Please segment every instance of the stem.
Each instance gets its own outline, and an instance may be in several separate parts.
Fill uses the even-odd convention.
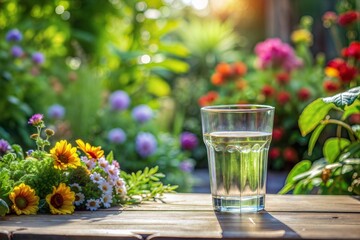
[[[322,122],[326,124],[328,123],[332,124],[336,124],[341,127],[343,127],[348,131],[349,135],[350,138],[352,142],[356,141],[355,137],[356,135],[354,131],[353,131],[349,125],[341,121],[334,119],[327,119],[329,120],[325,120]],[[337,134],[339,138],[340,136],[338,135],[340,132],[339,128]]]
[[[37,136],[36,140],[37,150],[42,150],[40,149],[41,147],[39,144],[39,143],[41,139],[41,135],[40,137],[41,131],[41,127],[37,126],[36,129],[37,127]]]
[[[332,26],[330,29],[332,35],[334,40],[336,51],[339,56],[341,53],[342,46],[340,38],[337,36],[340,36],[337,28],[335,27],[337,26]]]

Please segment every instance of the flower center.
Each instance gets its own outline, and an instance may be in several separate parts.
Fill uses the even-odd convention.
[[[15,201],[16,207],[20,209],[20,210],[24,209],[28,206],[28,202],[27,199],[22,196],[17,196],[15,199]]]
[[[53,195],[50,202],[52,206],[56,208],[60,208],[63,204],[64,200],[63,201],[63,196],[61,194],[57,193]]]
[[[97,157],[96,153],[89,151],[87,152],[90,157],[94,159],[97,159]]]
[[[91,207],[95,207],[96,206],[96,202],[95,201],[91,201],[93,202],[89,202],[91,203],[89,204]]]
[[[68,159],[69,160],[67,156],[62,154],[58,156],[58,158],[60,161],[60,162],[64,163],[68,163]]]
[[[77,195],[75,195],[75,201],[79,201],[80,199],[81,198]]]

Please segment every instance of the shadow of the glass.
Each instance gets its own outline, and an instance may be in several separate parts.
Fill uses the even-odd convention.
[[[286,225],[274,217],[269,213],[265,211],[263,211],[256,213],[245,213],[241,214],[229,213],[215,212],[217,219],[222,230],[222,237],[228,239],[248,238],[265,239],[293,238],[301,238],[298,234]]]

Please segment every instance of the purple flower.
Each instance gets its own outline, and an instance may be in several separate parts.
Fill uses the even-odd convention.
[[[34,126],[38,126],[42,124],[43,122],[43,115],[41,114],[35,114],[29,119],[28,124],[30,124]]]
[[[11,147],[7,141],[3,139],[0,139],[0,156],[4,155],[6,153],[10,150],[11,150]]]
[[[153,115],[153,111],[152,110],[149,106],[145,105],[140,105],[136,107],[132,110],[132,117],[137,121],[141,123],[143,123],[151,119]]]
[[[288,71],[298,68],[302,66],[302,61],[296,56],[294,51],[291,46],[286,43],[283,43],[280,39],[276,38],[271,38],[259,43],[255,47],[255,53],[257,54],[259,67],[262,69],[273,68],[282,68]]]
[[[179,165],[179,167],[182,171],[187,172],[192,172],[194,168],[194,163],[192,161],[188,160],[186,160],[182,161]]]
[[[22,36],[21,32],[17,29],[13,29],[9,31],[8,32],[6,36],[6,40],[10,42],[18,42],[22,40]]]
[[[53,119],[62,119],[64,117],[65,113],[65,109],[62,105],[56,104],[52,105],[48,108],[48,116]]]
[[[29,149],[31,150],[26,151],[27,156],[31,156],[34,151],[35,150]]]
[[[198,146],[198,140],[196,135],[190,132],[183,132],[180,137],[180,139],[181,147],[186,150],[191,150]]]
[[[130,103],[130,99],[127,93],[123,91],[119,90],[114,92],[110,95],[109,101],[112,109],[115,110],[122,110],[127,109]]]
[[[11,53],[13,57],[14,56],[16,58],[23,56],[23,51],[21,47],[17,46],[13,46],[11,49]]]
[[[126,135],[124,131],[120,128],[115,128],[111,130],[110,130],[108,134],[108,138],[110,142],[119,144],[125,142],[126,138]]]
[[[34,52],[36,53],[33,53],[32,57],[32,61],[36,64],[40,65],[41,64],[45,61],[45,58],[43,54],[39,52]]]
[[[139,155],[143,157],[146,157],[151,155],[156,151],[157,147],[157,142],[155,138],[151,133],[141,132],[137,135],[136,140],[136,149]]]

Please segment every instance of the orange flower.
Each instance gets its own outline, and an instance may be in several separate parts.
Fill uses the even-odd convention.
[[[78,148],[82,150],[87,156],[88,158],[97,159],[101,158],[104,154],[104,151],[100,149],[102,148],[100,146],[96,147],[92,146],[88,143],[84,143],[81,139],[76,140],[76,142],[78,144]]]
[[[225,83],[225,80],[221,74],[216,72],[216,73],[213,74],[211,78],[211,81],[213,85],[218,86],[219,86]]]
[[[219,63],[216,67],[216,72],[220,74],[225,78],[229,77],[233,74],[232,69],[230,65],[226,63]]]
[[[242,62],[237,62],[232,65],[233,73],[239,76],[244,76],[247,72],[247,66]]]

